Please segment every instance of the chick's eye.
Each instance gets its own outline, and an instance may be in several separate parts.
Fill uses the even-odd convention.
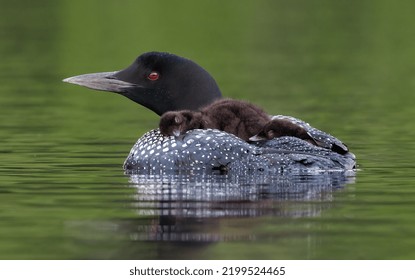
[[[158,80],[160,75],[159,74],[159,73],[154,71],[152,72],[149,74],[148,74],[147,78],[152,81]]]

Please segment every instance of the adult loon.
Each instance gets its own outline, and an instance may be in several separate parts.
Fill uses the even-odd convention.
[[[243,173],[256,171],[272,173],[297,172],[315,170],[350,170],[355,168],[355,157],[341,141],[334,137],[313,127],[302,121],[292,117],[278,115],[271,118],[290,121],[304,128],[307,132],[320,146],[313,145],[306,141],[293,137],[284,137],[251,143],[246,142],[231,134],[221,131],[209,129],[205,130],[196,129],[188,131],[179,137],[169,136],[164,136],[156,129],[144,134],[134,145],[124,163],[124,168],[127,173],[163,173],[201,170],[208,172],[219,170],[229,172]],[[189,110],[196,110],[222,97],[221,91],[215,81],[209,73],[193,61],[173,54],[158,52],[149,52],[141,55],[126,69],[118,71],[87,74],[67,78],[62,81],[98,90],[108,91],[120,94],[148,108],[160,116],[168,111]]]

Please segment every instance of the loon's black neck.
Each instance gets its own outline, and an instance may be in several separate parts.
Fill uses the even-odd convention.
[[[196,110],[211,103],[222,96],[217,84],[211,75],[199,65],[188,59],[171,54],[158,52],[149,52],[141,55],[128,67],[120,71],[88,74],[68,78],[63,81],[72,83],[98,90],[114,92],[122,95],[139,104],[146,107],[160,115],[168,111],[186,110]]]

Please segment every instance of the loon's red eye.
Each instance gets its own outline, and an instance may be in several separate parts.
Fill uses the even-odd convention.
[[[154,71],[152,72],[149,74],[148,74],[147,78],[152,81],[158,80],[160,75],[159,74],[159,73]]]

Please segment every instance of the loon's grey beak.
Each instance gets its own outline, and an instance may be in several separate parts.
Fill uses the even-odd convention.
[[[114,75],[119,71],[115,71],[113,72],[106,72],[86,74],[70,77],[63,80],[65,82],[82,86],[92,89],[103,91],[107,91],[119,93],[125,93],[127,89],[133,87],[137,86],[137,85],[117,79]]]

